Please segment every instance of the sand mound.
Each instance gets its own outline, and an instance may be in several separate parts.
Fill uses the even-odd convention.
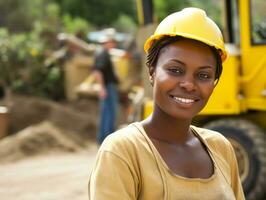
[[[65,130],[70,130],[65,134],[72,133],[68,136],[76,140],[80,140],[81,144],[84,140],[90,139],[94,139],[96,134],[97,125],[98,117],[98,102],[94,100],[83,100],[75,102],[67,103],[61,103],[30,97],[14,96],[12,100],[12,106],[10,110],[11,133],[16,133],[21,130],[29,126],[40,123],[47,120],[51,122],[58,127]]]
[[[0,141],[0,162],[7,162],[20,160],[26,157],[37,155],[50,153],[65,152],[74,152],[80,149],[79,141],[69,138],[66,133],[66,130],[62,130],[57,127],[50,122],[46,121],[36,125],[30,126],[14,135],[5,138]]]
[[[88,147],[88,143],[95,142],[95,139],[99,116],[99,108],[98,101],[94,99],[85,99],[74,102],[69,102],[61,103],[30,97],[14,96],[12,100],[12,105],[10,109],[10,134],[4,138],[0,140],[0,162],[9,162],[23,159],[30,156],[58,152],[69,152],[76,151],[85,147]],[[120,114],[120,122],[125,121],[126,117]],[[123,109],[122,105],[120,109]]]

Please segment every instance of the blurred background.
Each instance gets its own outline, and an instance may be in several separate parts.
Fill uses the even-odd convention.
[[[262,0],[177,0],[114,0],[110,1],[82,0],[0,0],[0,172],[0,195],[3,200],[19,199],[24,200],[87,199],[87,183],[90,170],[97,151],[96,136],[99,123],[99,101],[97,95],[99,86],[91,77],[95,54],[107,30],[112,30],[118,45],[111,53],[116,73],[119,79],[119,115],[117,121],[117,128],[148,116],[152,109],[151,90],[148,80],[143,49],[144,42],[153,32],[156,26],[168,14],[190,6],[203,8],[222,30],[230,56],[224,65],[224,73],[208,106],[194,121],[195,125],[204,126],[221,132],[232,142],[237,155],[241,178],[248,200],[265,200],[266,176],[266,151],[265,147],[266,113],[266,2]]]

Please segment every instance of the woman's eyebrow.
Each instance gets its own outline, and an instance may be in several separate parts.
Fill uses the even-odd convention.
[[[185,66],[187,65],[183,62],[175,58],[171,59],[170,58],[169,62],[175,62],[180,64],[184,66]],[[204,66],[200,66],[199,69],[205,69],[209,68],[210,69],[214,69],[214,66],[210,65],[202,65]]]
[[[174,58],[169,60],[170,61],[172,62],[172,61],[180,64],[185,66],[187,65],[183,62],[177,59]]]
[[[206,68],[210,69],[214,69],[214,67],[210,65],[211,66],[207,65],[205,66],[200,66],[199,69],[206,69]]]

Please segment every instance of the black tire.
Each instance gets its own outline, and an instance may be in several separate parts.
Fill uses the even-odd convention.
[[[251,122],[246,120],[238,119],[218,119],[220,120],[213,121],[205,125],[204,127],[214,130],[219,132],[229,139],[235,150],[238,159],[239,171],[243,187],[245,194],[247,200],[265,200],[266,192],[265,194],[266,182],[266,137],[262,130],[255,125]]]

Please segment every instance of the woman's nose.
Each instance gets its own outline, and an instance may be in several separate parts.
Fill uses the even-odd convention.
[[[195,83],[194,85],[193,81],[189,80],[182,80],[181,82],[180,80],[179,86],[183,89],[189,92],[191,92],[195,90]]]

